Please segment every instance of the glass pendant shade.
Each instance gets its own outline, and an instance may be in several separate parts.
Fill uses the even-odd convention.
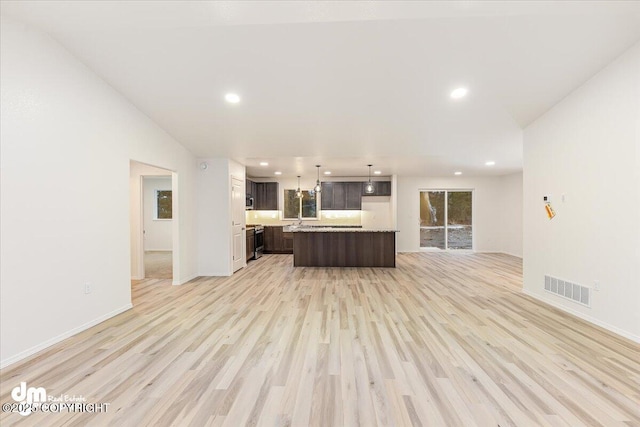
[[[302,198],[302,192],[300,186],[300,176],[298,176],[298,186],[295,195],[296,198]]]
[[[319,171],[320,165],[316,165],[317,171],[317,178],[316,185],[314,188],[314,192],[316,193],[320,193],[321,191],[321,184],[319,178]]]
[[[366,185],[365,186],[365,193],[368,194],[374,193],[374,186],[371,180],[371,169],[372,165],[370,163],[368,166],[369,170],[368,181]]]
[[[374,192],[374,188],[372,182],[368,182],[365,187],[365,192],[369,194]]]

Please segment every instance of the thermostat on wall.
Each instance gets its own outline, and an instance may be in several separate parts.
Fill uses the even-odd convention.
[[[553,200],[550,199],[552,199],[552,195],[550,194],[546,195],[544,195],[543,198],[544,203],[549,203]]]

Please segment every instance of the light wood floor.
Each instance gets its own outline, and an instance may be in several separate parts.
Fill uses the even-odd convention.
[[[397,269],[369,269],[293,268],[291,255],[264,256],[230,278],[201,278],[179,287],[170,286],[169,281],[146,280],[135,284],[133,309],[69,339],[2,373],[1,403],[11,401],[10,389],[21,381],[46,388],[50,395],[83,395],[91,402],[110,402],[108,414],[33,414],[27,417],[1,415],[0,425],[186,425],[399,426],[621,426],[640,425],[640,346],[520,294],[521,260],[501,254],[399,254]]]

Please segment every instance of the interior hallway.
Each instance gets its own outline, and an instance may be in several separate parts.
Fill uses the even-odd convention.
[[[144,256],[145,278],[168,279],[173,279],[172,251],[145,251]]]

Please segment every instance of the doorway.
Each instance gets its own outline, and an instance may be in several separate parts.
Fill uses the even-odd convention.
[[[173,260],[172,251],[173,243],[172,232],[173,210],[172,175],[143,175],[142,180],[143,206],[143,237],[144,259],[144,278],[173,279]]]
[[[473,250],[473,190],[425,190],[420,192],[420,249],[459,250]]]
[[[177,278],[178,255],[176,246],[178,229],[177,218],[178,213],[177,174],[169,170],[130,160],[130,205],[131,279],[135,281],[150,278],[169,280]]]
[[[245,245],[246,241],[245,230],[245,206],[246,194],[243,181],[235,177],[231,177],[231,193],[232,215],[232,252],[233,256],[232,263],[232,271],[235,272],[246,265],[246,255]]]

